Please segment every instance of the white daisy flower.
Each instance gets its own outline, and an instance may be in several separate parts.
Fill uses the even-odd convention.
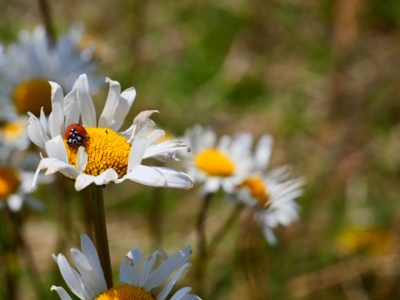
[[[82,35],[82,31],[76,27],[72,28],[69,32],[55,41],[54,45],[49,45],[45,30],[42,26],[37,26],[32,32],[24,31],[21,32],[17,43],[4,47],[0,46],[0,102],[1,108],[0,115],[0,119],[12,121],[19,115],[25,115],[29,111],[38,116],[42,106],[46,114],[50,112],[50,98],[51,90],[48,80],[59,82],[64,90],[70,90],[74,82],[79,75],[83,73],[88,73],[93,85],[101,83],[95,74],[95,66],[92,60],[92,52],[90,48],[83,49],[79,49],[79,44]]]
[[[215,193],[221,188],[226,192],[232,192],[235,186],[241,182],[248,174],[252,166],[252,135],[243,133],[231,137],[226,135],[221,137],[218,142],[215,133],[210,129],[198,125],[186,131],[183,140],[189,144],[192,156],[187,156],[185,161],[189,175],[193,177],[196,182],[203,184],[201,189],[202,193]],[[259,147],[264,147],[260,143]]]
[[[154,122],[148,118],[156,111],[146,111],[139,114],[128,129],[122,132],[118,132],[135,99],[136,93],[135,88],[129,88],[122,92],[119,82],[106,79],[110,86],[106,102],[98,122],[96,118],[96,111],[90,93],[87,77],[84,73],[78,79],[69,93],[64,97],[61,87],[56,82],[50,82],[52,89],[52,112],[47,119],[42,110],[39,119],[31,113],[28,124],[28,135],[34,143],[45,151],[48,157],[42,159],[38,167],[37,174],[40,170],[47,169],[46,174],[59,172],[68,177],[75,180],[75,187],[78,192],[93,183],[97,185],[104,185],[111,182],[120,183],[126,180],[134,181],[145,185],[178,188],[189,188],[193,185],[191,178],[184,173],[168,168],[148,166],[142,164],[143,160],[152,157],[162,159],[173,158],[176,151],[187,151],[187,146],[180,141],[174,139],[160,143],[156,142],[164,135],[164,130],[156,129]]]
[[[303,181],[301,178],[291,179],[290,168],[286,166],[280,167],[267,172],[264,171],[269,162],[272,146],[272,138],[268,135],[264,135],[260,140],[259,145],[254,155],[252,171],[241,183],[236,186],[235,192],[230,194],[230,198],[239,203],[251,208],[254,212],[256,220],[260,223],[265,237],[272,244],[276,244],[276,238],[273,232],[274,228],[280,225],[287,226],[296,221],[299,217],[299,206],[294,200],[302,195],[302,189]]]
[[[123,261],[120,267],[120,284],[108,289],[106,283],[104,275],[95,246],[87,235],[81,235],[81,250],[75,249],[71,249],[71,255],[75,265],[76,269],[71,267],[64,255],[60,254],[54,257],[62,276],[72,293],[82,300],[116,300],[120,299],[155,300],[164,300],[169,296],[176,282],[181,278],[183,274],[191,265],[188,263],[191,253],[190,247],[184,248],[176,254],[169,257],[162,251],[155,251],[147,260],[143,260],[143,256],[140,250],[135,248],[128,252]],[[167,299],[174,300],[196,300],[200,298],[190,293],[191,287],[185,287],[178,290],[173,296]],[[72,299],[63,287],[52,286],[51,290],[56,291],[62,300],[70,300]]]
[[[12,153],[1,144],[0,149],[0,209],[7,207],[14,212],[18,211],[25,205],[33,209],[37,210],[42,208],[42,203],[38,201],[31,196],[32,191],[31,184],[35,173],[29,171],[30,160],[35,159],[31,156],[27,155],[22,156],[22,153],[15,151]],[[44,182],[40,177],[39,181],[42,183]]]

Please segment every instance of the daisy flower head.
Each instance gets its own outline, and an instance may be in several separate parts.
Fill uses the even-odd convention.
[[[33,209],[38,210],[42,208],[42,203],[35,199],[31,195],[32,191],[31,184],[34,176],[34,172],[30,171],[30,168],[32,163],[32,159],[36,159],[31,155],[26,155],[17,151],[11,151],[4,144],[0,144],[0,208],[7,208],[14,212],[18,211],[25,205]],[[38,180],[41,184],[45,182],[41,176]]]
[[[44,107],[44,113],[49,114],[51,106],[50,103],[51,87],[48,83],[49,80],[58,82],[64,90],[69,90],[78,76],[82,73],[88,73],[92,81],[93,87],[99,83],[99,79],[95,73],[95,67],[92,57],[92,51],[90,48],[80,49],[79,45],[82,35],[82,31],[79,27],[74,27],[66,34],[55,40],[53,44],[49,43],[45,30],[42,26],[36,26],[32,32],[24,31],[20,33],[18,42],[5,47],[0,46],[0,104],[2,108],[0,114],[0,118],[8,121],[12,121],[18,116],[25,116],[28,111],[38,116],[42,107]]]
[[[126,299],[137,300],[195,300],[200,298],[190,293],[191,287],[185,287],[178,290],[172,297],[168,297],[177,281],[181,278],[183,274],[190,266],[189,260],[191,253],[190,247],[186,247],[174,255],[169,257],[162,251],[155,251],[148,259],[144,260],[141,251],[135,248],[127,253],[120,267],[120,284],[108,289],[98,255],[95,247],[93,243],[87,235],[81,235],[81,250],[75,249],[71,249],[71,256],[74,262],[76,268],[71,267],[64,255],[60,254],[54,257],[62,276],[72,293],[82,300],[122,300]],[[52,286],[51,290],[56,291],[62,300],[70,300],[72,299],[63,287]]]
[[[276,244],[277,240],[274,234],[273,229],[280,225],[287,226],[296,221],[299,217],[299,206],[294,200],[302,195],[303,178],[291,178],[291,169],[287,166],[278,167],[269,171],[265,171],[270,159],[272,146],[272,137],[268,135],[264,135],[260,140],[259,145],[253,156],[252,170],[249,174],[241,183],[236,186],[234,191],[229,196],[230,199],[253,210],[255,218],[261,226],[264,235],[270,244]]]
[[[181,141],[174,139],[163,142],[157,142],[164,134],[163,130],[157,129],[150,117],[155,111],[145,111],[138,114],[129,128],[124,131],[119,131],[135,99],[136,93],[135,88],[129,88],[121,92],[121,87],[119,83],[107,78],[106,81],[109,85],[109,90],[105,106],[97,122],[96,113],[90,93],[88,80],[86,75],[82,74],[76,81],[71,91],[64,97],[61,87],[56,82],[50,82],[52,89],[52,111],[47,119],[42,109],[39,119],[31,113],[28,123],[28,134],[31,140],[45,152],[47,157],[42,158],[36,173],[45,169],[47,174],[59,172],[75,181],[75,187],[78,192],[93,183],[97,185],[104,185],[112,182],[119,183],[128,180],[151,186],[160,186],[178,188],[189,188],[193,185],[191,178],[184,173],[168,168],[142,165],[146,158],[166,159],[173,158],[176,151],[188,151],[187,146]]]
[[[221,188],[226,192],[231,192],[248,174],[252,167],[253,161],[252,147],[253,139],[251,135],[247,133],[240,133],[233,136],[224,135],[218,141],[215,132],[208,128],[197,125],[185,132],[184,141],[188,143],[191,149],[191,156],[187,156],[185,161],[189,175],[193,177],[196,182],[203,184],[201,190],[202,193],[215,193]],[[261,151],[265,147],[264,143],[258,143],[256,151]]]

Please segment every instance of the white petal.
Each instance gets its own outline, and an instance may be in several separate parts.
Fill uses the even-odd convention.
[[[30,113],[28,113],[30,117],[28,121],[27,129],[28,135],[32,142],[39,147],[43,149],[45,148],[45,144],[48,139],[49,141],[49,139],[46,132],[41,123],[37,118],[37,117]]]
[[[57,136],[53,138],[45,143],[45,148],[47,153],[49,157],[58,159],[59,160],[66,162],[68,162],[68,158],[64,142],[60,135],[57,135]]]
[[[51,99],[52,109],[51,118],[49,118],[49,125],[50,129],[51,137],[55,137],[58,135],[64,134],[63,130],[64,128],[64,108],[63,101],[64,99],[62,90],[60,85],[54,82],[48,81],[51,86]]]
[[[84,173],[80,173],[76,178],[75,183],[74,187],[75,186],[76,191],[80,191],[82,190],[91,184],[94,183],[95,179],[95,176],[92,176]]]
[[[114,169],[110,168],[103,172],[95,178],[95,183],[98,185],[104,185],[109,183],[118,179],[118,175],[116,171]]]
[[[86,152],[84,147],[82,146],[80,146],[78,150],[77,157],[77,167],[82,173],[86,168],[86,167],[88,159],[88,155]]]
[[[61,299],[62,300],[72,300],[72,299],[67,293],[64,289],[65,288],[54,286],[55,285],[51,286],[51,291],[56,291]]]
[[[138,286],[143,287],[147,290],[146,287],[147,282],[155,264],[158,256],[162,253],[158,251],[155,251],[144,263],[142,267],[139,281]]]
[[[136,92],[134,88],[130,88],[121,93],[121,88],[119,83],[108,78],[106,78],[106,82],[110,83],[109,91],[105,107],[99,121],[99,127],[109,127],[117,131],[118,131],[123,123],[125,118],[128,113],[136,95]]]
[[[82,125],[86,127],[96,127],[96,113],[92,98],[90,92],[88,80],[86,74],[81,74],[75,83],[74,87],[78,88],[77,89],[77,94],[81,111]]]
[[[167,168],[155,167],[150,167],[142,165],[139,165],[135,167],[122,178],[116,181],[118,183],[123,181],[127,179],[146,185],[152,186],[177,188],[190,189],[193,185],[193,181],[187,174],[171,169]]]
[[[99,119],[99,127],[113,128],[114,114],[116,108],[119,104],[119,100],[120,96],[121,88],[120,84],[116,81],[111,80],[110,78],[106,78],[105,81],[110,84],[109,85],[109,89],[108,94],[104,108],[102,113]]]
[[[150,290],[156,287],[161,285],[171,274],[181,267],[187,263],[190,257],[192,252],[190,247],[186,247],[173,256],[166,259],[151,275],[145,287],[146,290]]]
[[[168,155],[166,156],[172,157],[173,156],[169,154],[172,154],[178,151],[189,151],[189,150],[188,146],[181,141],[177,140],[170,140],[155,145],[151,145],[147,147],[143,156],[143,160],[150,157],[154,157],[164,155]]]
[[[191,266],[189,263],[186,263],[186,264],[179,268],[177,272],[176,272],[168,283],[159,294],[157,297],[157,300],[165,300],[167,296],[168,296],[175,284],[180,278],[186,270],[187,269]]]
[[[143,158],[146,148],[148,144],[147,140],[143,138],[135,138],[131,146],[128,163],[128,172],[129,172],[134,168],[140,164]]]
[[[24,201],[22,195],[15,194],[10,196],[9,197],[7,201],[9,207],[11,211],[15,212],[20,210]]]
[[[272,136],[268,135],[263,135],[260,139],[257,146],[255,154],[255,168],[258,170],[264,170],[267,166],[269,163],[271,155],[273,143],[273,139]]]
[[[106,282],[104,276],[104,275],[96,249],[93,243],[90,239],[86,234],[81,234],[81,248],[83,253],[86,257],[93,268],[93,272],[97,274],[99,278],[99,286],[104,290],[108,289],[107,288]]]
[[[77,296],[81,299],[86,299],[83,292],[82,288],[80,275],[71,267],[65,257],[61,254],[60,253],[57,257],[57,263],[59,267],[60,271],[61,274],[65,282],[71,291]]]
[[[74,123],[79,123],[79,119],[81,115],[79,102],[78,99],[77,94],[77,90],[78,89],[74,88],[65,96],[64,100],[65,106],[64,105],[65,115],[65,120],[64,129],[65,129],[70,125]]]
[[[191,288],[189,287],[184,287],[180,289],[171,297],[171,299],[169,300],[181,300],[183,296],[184,296],[191,292]]]
[[[138,285],[140,278],[140,273],[138,270],[139,264],[142,258],[142,254],[140,250],[136,248],[134,248],[127,253],[122,264],[121,263],[120,272],[120,281],[127,284],[134,285]]]

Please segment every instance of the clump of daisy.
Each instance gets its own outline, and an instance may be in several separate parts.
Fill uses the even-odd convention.
[[[254,153],[252,165],[249,173],[235,188],[228,196],[238,203],[252,210],[256,219],[261,226],[264,235],[271,244],[276,244],[276,238],[272,230],[280,225],[287,226],[296,221],[299,216],[299,207],[295,200],[302,195],[303,178],[292,178],[290,167],[286,166],[278,167],[271,170],[267,170],[272,150],[272,137],[268,135],[262,136]],[[248,151],[251,151],[250,146]]]
[[[51,97],[52,111],[47,119],[42,109],[39,119],[31,112],[28,124],[28,133],[31,140],[45,152],[46,156],[40,162],[37,172],[45,169],[47,174],[58,172],[75,181],[75,187],[78,192],[91,184],[104,185],[111,183],[120,183],[126,180],[134,181],[145,185],[178,188],[189,188],[193,185],[191,178],[184,173],[168,168],[144,165],[145,159],[154,158],[162,160],[174,158],[177,151],[188,151],[188,147],[181,141],[173,139],[162,142],[158,142],[165,134],[163,130],[156,128],[155,124],[149,117],[157,111],[144,111],[137,116],[126,130],[120,131],[126,117],[135,99],[136,93],[135,88],[129,88],[121,92],[121,87],[119,83],[107,78],[106,81],[109,85],[109,91],[104,108],[98,120],[89,87],[88,77],[84,74],[77,79],[69,93],[64,96],[62,89],[58,83],[50,82],[52,93]]]
[[[187,130],[183,138],[184,141],[187,142],[191,149],[191,155],[186,156],[184,160],[188,174],[193,177],[196,183],[201,185],[201,192],[204,194],[212,194],[222,189],[226,192],[232,191],[237,184],[239,184],[249,171],[252,161],[251,152],[249,152],[249,143],[251,146],[251,136],[247,134],[239,134],[233,137],[225,135],[218,140],[215,132],[211,129],[199,125]]]
[[[57,81],[64,90],[70,90],[77,77],[82,73],[87,73],[93,85],[98,85],[99,81],[92,57],[92,50],[88,48],[80,48],[79,46],[83,31],[77,27],[73,27],[69,32],[57,39],[53,43],[49,42],[44,27],[38,25],[32,32],[22,31],[17,42],[6,47],[0,46],[0,104],[2,108],[0,112],[0,119],[12,122],[19,116],[26,116],[27,111],[39,116],[42,106],[45,114],[51,113],[51,87],[47,81]]]
[[[166,299],[177,300],[195,300],[200,298],[190,293],[191,287],[184,287],[180,289],[171,296],[170,295],[175,284],[183,275],[190,266],[189,260],[191,253],[190,247],[186,247],[174,255],[169,257],[162,251],[155,251],[148,259],[144,260],[143,255],[139,249],[135,248],[127,253],[120,267],[120,284],[112,287],[108,288],[106,282],[97,252],[95,246],[87,235],[81,235],[81,250],[75,249],[71,249],[71,256],[75,264],[75,268],[71,267],[64,255],[53,256],[67,285],[73,294],[81,300],[121,300],[126,299],[135,300],[162,300]],[[60,287],[52,286],[51,290],[56,291],[62,300],[68,300],[72,299],[64,288]]]

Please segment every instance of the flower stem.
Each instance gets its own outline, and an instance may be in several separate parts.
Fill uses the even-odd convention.
[[[152,248],[156,249],[161,248],[162,240],[163,211],[164,202],[163,190],[159,188],[154,188],[152,192],[152,196],[148,218],[149,225],[152,237]]]
[[[206,232],[205,228],[206,218],[208,210],[213,194],[211,193],[206,193],[203,198],[201,206],[197,220],[196,226],[197,242],[197,256],[198,254],[197,261],[195,271],[195,278],[197,286],[197,290],[200,294],[204,293],[204,276],[208,255],[207,256]]]
[[[236,205],[232,210],[230,214],[226,219],[222,225],[220,227],[211,240],[208,246],[208,254],[209,256],[213,254],[217,246],[235,222],[237,220],[238,220],[239,216],[242,211],[242,206],[240,205]]]
[[[47,36],[48,42],[50,47],[54,47],[55,45],[55,32],[50,10],[49,4],[47,0],[38,0],[40,9],[41,16],[44,24]]]
[[[99,255],[100,261],[108,287],[109,288],[113,287],[112,277],[112,273],[107,234],[106,225],[103,192],[102,187],[92,184],[90,187],[91,202],[92,208],[91,220],[92,226],[92,238],[94,241]]]

